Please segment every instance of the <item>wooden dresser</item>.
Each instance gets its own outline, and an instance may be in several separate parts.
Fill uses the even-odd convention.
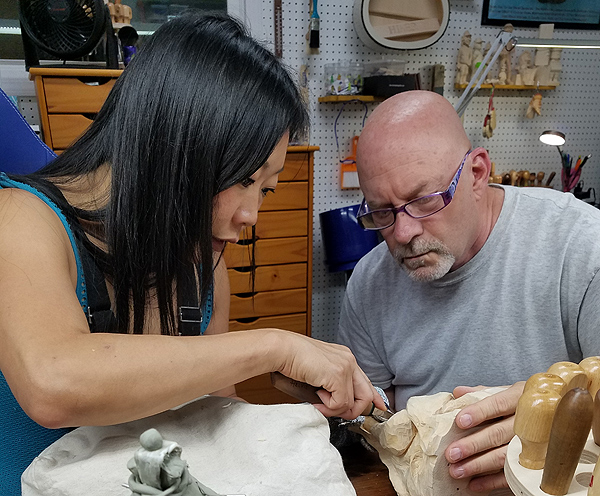
[[[40,116],[41,125],[44,141],[49,147],[59,154],[84,132],[97,114],[122,70],[33,67],[28,71],[35,84]]]
[[[276,193],[267,196],[261,208],[255,230],[248,229],[242,234],[240,243],[226,248],[225,255],[231,286],[230,332],[266,327],[277,327],[310,336],[312,280],[313,154],[319,147],[292,146],[288,148],[284,170],[280,175]],[[91,123],[122,71],[101,69],[43,68],[30,68],[30,77],[35,83],[44,142],[58,154],[79,137]],[[293,398],[273,388],[268,373],[237,385],[238,395],[251,402],[258,403],[297,402]],[[251,274],[252,260],[256,268],[253,289]]]
[[[279,175],[279,182],[275,193],[267,196],[260,210],[254,232],[249,227],[242,235],[238,244],[226,247],[225,254],[231,287],[230,331],[242,331],[250,329],[269,327],[281,328],[310,336],[312,280],[313,154],[319,147],[291,146],[288,151],[283,172]],[[239,396],[253,403],[267,404],[298,401],[273,388],[270,383],[270,376],[266,374],[236,385]],[[253,260],[256,268],[253,289],[250,269]]]

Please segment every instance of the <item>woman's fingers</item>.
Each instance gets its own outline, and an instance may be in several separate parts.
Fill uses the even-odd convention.
[[[366,375],[357,364],[354,356],[347,347],[340,345],[305,338],[297,349],[292,362],[294,366],[287,370],[281,370],[284,374],[298,380],[323,388],[317,392],[323,404],[315,405],[325,416],[339,416],[346,419],[353,419],[360,415],[373,401],[378,408],[385,409],[385,404],[370,382]]]

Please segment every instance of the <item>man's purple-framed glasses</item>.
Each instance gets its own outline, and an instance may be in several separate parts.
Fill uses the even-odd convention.
[[[362,228],[366,230],[381,230],[392,226],[396,220],[397,214],[404,212],[409,216],[413,218],[418,219],[430,216],[438,212],[450,204],[454,196],[459,179],[465,162],[472,150],[468,150],[461,162],[461,163],[448,188],[444,191],[435,193],[414,199],[401,206],[388,208],[371,210],[364,198],[357,213],[357,219]]]

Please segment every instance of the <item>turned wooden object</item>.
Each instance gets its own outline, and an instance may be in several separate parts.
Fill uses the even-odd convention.
[[[562,397],[559,391],[551,389],[534,389],[530,387],[521,395],[516,409],[514,427],[514,432],[521,439],[522,450],[519,456],[519,463],[526,468],[536,470],[543,468],[545,460],[554,414],[557,406]]]
[[[545,174],[543,171],[539,171],[541,172],[538,172],[536,177],[537,179],[537,185],[538,187],[543,186],[543,181]]]
[[[522,181],[522,186],[529,186],[530,172],[528,171],[522,171],[521,175]]]
[[[579,364],[582,368],[588,377],[588,386],[587,388],[593,398],[595,398],[597,392],[600,388],[600,356],[594,356],[583,359]]]
[[[547,373],[537,373],[532,375],[525,384],[523,394],[530,390],[534,390],[547,389],[555,391],[561,395],[566,391],[566,383],[559,375]]]
[[[540,488],[545,492],[552,495],[559,496],[567,494],[592,425],[593,409],[593,399],[587,390],[582,388],[575,388],[567,392],[557,406],[552,424],[544,468]]]
[[[548,372],[559,376],[566,382],[566,389],[563,393],[563,397],[567,391],[576,388],[582,388],[587,390],[588,384],[588,377],[583,368],[575,363],[563,361],[565,362],[558,362],[549,367]]]
[[[595,396],[593,413],[592,432],[595,444],[600,446],[600,391],[598,391]]]

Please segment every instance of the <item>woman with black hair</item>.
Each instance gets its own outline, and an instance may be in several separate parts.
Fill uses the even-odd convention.
[[[307,115],[294,83],[275,57],[246,34],[239,24],[226,17],[189,14],[166,23],[154,34],[121,75],[89,130],[57,159],[32,176],[0,176],[0,368],[6,383],[28,417],[47,428],[120,423],[156,414],[205,394],[235,395],[234,384],[272,370],[323,388],[323,405],[317,407],[325,414],[354,418],[373,400],[383,409],[384,405],[347,348],[273,328],[228,334],[229,286],[222,253],[226,243],[236,243],[243,228],[254,224],[264,196],[274,191],[284,163],[288,140],[307,127]],[[3,415],[7,426],[21,423],[18,413]],[[30,436],[33,421],[24,434]]]

